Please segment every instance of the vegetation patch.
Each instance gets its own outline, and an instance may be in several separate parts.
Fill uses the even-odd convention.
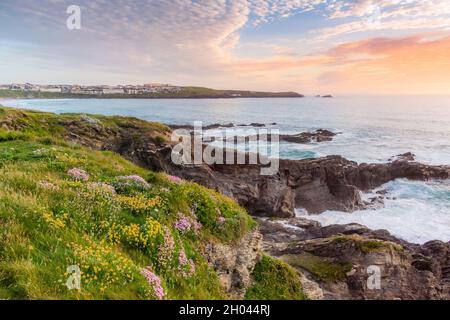
[[[226,243],[237,241],[256,225],[246,211],[230,199],[203,187],[166,174],[148,171],[133,164],[114,153],[96,151],[65,141],[65,123],[78,123],[85,126],[94,125],[107,126],[111,131],[120,126],[132,126],[142,120],[120,117],[86,116],[71,114],[62,115],[0,108],[0,238],[0,299],[227,299],[219,278],[202,254],[205,244],[210,241]],[[68,267],[76,265],[81,270],[81,290],[70,290],[66,285],[69,276]],[[164,135],[168,127],[146,121],[144,127],[153,134]]]
[[[247,290],[245,298],[249,300],[306,300],[307,298],[303,291],[300,277],[296,271],[285,263],[281,261],[264,255],[260,261],[256,265],[252,275],[255,283]]]
[[[362,237],[358,235],[349,235],[347,236],[338,236],[333,238],[332,240],[338,243],[344,244],[349,243],[353,244],[357,249],[366,254],[371,252],[378,251],[388,251],[393,250],[397,252],[402,252],[403,248],[401,245],[391,242],[375,239],[367,239]]]
[[[320,257],[304,252],[305,253],[297,254],[285,255],[280,258],[285,261],[291,265],[296,268],[302,269],[307,271],[318,280],[324,282],[335,282],[346,279],[346,275],[352,268],[352,264],[349,262],[336,262],[329,259],[324,258]]]

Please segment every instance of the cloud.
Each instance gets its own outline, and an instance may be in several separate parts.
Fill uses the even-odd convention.
[[[401,90],[397,83],[405,74],[414,79],[421,78],[414,70],[420,69],[430,83],[425,85],[430,92],[432,84],[444,83],[449,49],[446,30],[450,25],[450,2],[446,0],[355,0],[170,0],[150,0],[146,1],[124,0],[47,0],[43,1],[23,0],[1,0],[0,5],[0,61],[0,76],[4,78],[26,73],[27,68],[34,71],[37,79],[69,79],[64,81],[113,83],[155,81],[229,88],[233,87],[251,89],[344,92],[350,87],[363,91],[380,85],[386,92],[389,81],[393,82],[391,86]],[[312,33],[292,34],[283,41],[275,41],[271,38],[257,41],[246,38],[245,31],[258,32],[257,26],[298,15],[301,24],[302,13],[311,11],[317,16],[325,14],[322,23],[332,27],[315,29]],[[379,38],[356,41],[350,37],[341,46],[324,40],[321,49],[314,49],[304,38],[316,40],[333,39],[341,35],[355,35],[370,30],[378,31],[380,35],[386,35],[393,30],[406,30],[410,33],[419,33],[413,37]],[[69,31],[66,27],[66,8],[75,2],[82,7],[82,31]],[[381,21],[374,30],[373,19]],[[427,59],[433,60],[426,69]],[[434,30],[428,34],[423,30]]]
[[[423,30],[450,29],[450,2],[446,0],[363,0],[349,1],[345,0],[343,1],[333,1],[327,5],[328,18],[331,20],[353,19],[349,22],[339,23],[332,27],[318,29],[312,32],[322,35],[319,38],[323,40],[333,37],[344,34],[358,33],[377,30],[416,30],[421,29]]]
[[[440,33],[436,34],[421,34],[400,38],[377,38],[348,43],[337,46],[326,53],[327,60],[322,66],[322,71],[318,82],[322,84],[327,83],[336,90],[362,92],[375,94],[380,93],[402,93],[406,94],[423,93],[437,94],[444,92],[450,92],[450,83],[448,75],[450,68],[450,37],[448,33]]]

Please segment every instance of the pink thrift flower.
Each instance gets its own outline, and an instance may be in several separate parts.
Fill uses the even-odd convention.
[[[195,265],[192,259],[188,259],[184,250],[182,249],[181,248],[179,255],[179,270],[182,274],[184,277],[188,277],[192,276],[195,272]]]
[[[74,179],[78,181],[88,181],[90,177],[90,175],[85,171],[81,169],[77,168],[73,168],[67,171],[68,175],[72,177]]]
[[[162,287],[160,277],[156,276],[148,267],[141,270],[141,274],[145,277],[148,283],[153,290],[154,295],[157,299],[161,300],[163,299],[165,295],[164,290]]]
[[[178,215],[178,219],[175,223],[174,227],[179,231],[183,233],[190,231],[192,226],[191,220],[187,217],[180,213]]]
[[[181,184],[183,181],[182,179],[176,176],[173,176],[169,175],[168,178],[170,182],[177,184]]]

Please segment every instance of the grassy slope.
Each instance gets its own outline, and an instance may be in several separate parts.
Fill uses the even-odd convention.
[[[160,277],[167,299],[218,299],[227,297],[221,288],[217,274],[209,266],[200,252],[207,241],[231,242],[238,239],[256,225],[245,211],[230,199],[193,183],[172,181],[167,175],[154,173],[136,166],[113,153],[93,151],[77,145],[67,144],[62,138],[63,128],[57,123],[63,118],[80,119],[77,115],[60,116],[44,113],[26,112],[0,107],[0,153],[0,299],[148,299],[155,298],[152,288],[139,272],[146,266]],[[278,295],[266,287],[275,284],[255,277],[257,289],[249,298],[301,298],[297,294],[289,295],[283,288]],[[66,268],[71,265],[79,265],[82,272],[82,291],[69,291],[65,285],[67,279]],[[181,232],[173,226],[180,218],[180,213],[188,219],[201,223],[201,229]],[[81,168],[90,175],[88,181],[77,181],[67,172],[73,168]],[[124,184],[118,176],[139,175],[150,184]],[[126,118],[95,117],[111,127],[117,121],[133,120]],[[180,265],[179,256],[182,249],[191,260],[196,270],[188,265]],[[268,263],[258,268],[277,279],[279,275]],[[148,123],[149,129],[162,133],[167,129],[160,124]],[[219,219],[220,215],[226,219],[224,223]],[[295,279],[295,275],[289,274],[289,279]]]
[[[236,94],[240,95],[240,97],[298,97],[297,93],[289,92],[274,93],[268,92],[238,91],[236,90],[218,90],[201,87],[183,87],[181,91],[174,93],[162,93],[148,94],[132,95],[116,94],[99,96],[94,95],[71,94],[40,92],[31,92],[11,90],[0,90],[0,98],[41,98],[45,99],[62,98],[121,98],[127,99],[140,98],[231,98]]]

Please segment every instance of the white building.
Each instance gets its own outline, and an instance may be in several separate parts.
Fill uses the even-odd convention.
[[[43,86],[45,87],[40,87],[40,90],[38,91],[43,92],[56,93],[60,93],[62,92],[61,87],[51,86]]]
[[[124,94],[125,92],[123,88],[103,88],[103,94]]]

